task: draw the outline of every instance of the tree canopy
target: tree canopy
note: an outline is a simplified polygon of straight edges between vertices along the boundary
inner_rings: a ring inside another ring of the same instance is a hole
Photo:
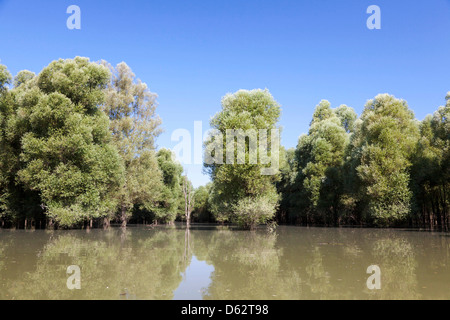
[[[108,226],[111,219],[124,226],[129,222],[173,223],[177,219],[184,222],[186,212],[192,212],[192,221],[234,223],[246,229],[254,229],[260,224],[271,222],[334,226],[346,224],[373,226],[420,226],[449,228],[450,140],[450,91],[445,98],[445,104],[421,121],[417,120],[406,101],[387,94],[380,94],[368,101],[359,117],[351,106],[343,105],[333,108],[327,100],[321,100],[314,110],[308,131],[300,136],[296,148],[286,150],[280,143],[280,126],[281,107],[267,89],[241,90],[223,96],[221,110],[212,117],[210,134],[205,143],[204,171],[211,176],[211,184],[194,189],[171,150],[157,147],[156,140],[162,130],[162,122],[157,113],[157,95],[123,62],[114,67],[105,61],[91,62],[87,57],[55,60],[38,73],[22,69],[14,78],[4,65],[0,65],[0,218],[2,225],[24,227],[27,223],[70,228],[94,224]],[[191,200],[187,211],[185,199]]]

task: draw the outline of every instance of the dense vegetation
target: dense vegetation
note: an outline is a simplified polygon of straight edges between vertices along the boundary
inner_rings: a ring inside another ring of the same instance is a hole
[[[245,158],[240,158],[236,148],[227,151],[226,130],[276,130],[282,109],[267,90],[240,91],[223,97],[221,110],[211,119],[211,128],[222,135],[211,136],[204,146],[216,162],[205,162],[205,171],[213,178],[211,183],[196,190],[189,205],[193,220],[203,222],[232,222],[253,230],[258,224],[271,222],[313,225],[419,226],[445,228],[450,226],[448,189],[450,182],[450,92],[446,98],[446,104],[422,121],[417,120],[406,102],[387,94],[381,94],[368,101],[360,117],[350,107],[343,105],[333,109],[328,101],[321,101],[314,112],[308,133],[300,136],[296,149],[279,149],[280,168],[276,174],[268,175],[260,173],[271,164],[250,162],[250,137],[244,137]],[[5,66],[0,65],[0,218],[2,226],[55,225],[59,227],[106,226],[113,220],[125,226],[129,222],[170,223],[185,216],[187,182],[181,165],[175,161],[172,152],[166,149],[156,150],[155,141],[161,131],[161,121],[156,113],[156,96],[139,80],[124,62],[114,67],[103,61],[95,63],[86,58],[54,61],[37,75],[29,71],[21,71],[13,79]],[[265,137],[259,134],[259,142],[265,141],[269,157],[277,151],[270,133]]]
[[[54,61],[37,76],[30,71],[22,71],[13,79],[4,65],[0,67],[0,214],[3,225],[26,226],[27,222],[39,226],[55,224],[60,227],[74,227],[86,224],[109,225],[111,218],[125,225],[130,218],[141,221],[172,223],[181,207],[181,182],[182,166],[175,161],[171,152],[163,149],[156,153],[154,140],[160,132],[160,120],[155,113],[156,105],[156,95],[150,92],[146,85],[137,79],[129,67],[124,62],[114,68],[105,62],[94,63],[85,58]]]
[[[361,116],[357,118],[353,110],[345,106],[332,109],[327,101],[323,101],[316,107],[308,134],[300,137],[297,149],[286,152],[286,160],[281,170],[281,178],[277,185],[282,197],[278,219],[283,222],[330,225],[357,224],[381,226],[419,226],[449,228],[449,207],[448,188],[450,184],[450,94],[446,96],[447,103],[421,122],[417,120],[405,101],[386,94],[380,94],[366,104]]]

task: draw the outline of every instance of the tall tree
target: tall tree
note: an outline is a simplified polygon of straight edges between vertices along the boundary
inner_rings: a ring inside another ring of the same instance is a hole
[[[6,143],[11,147],[13,159],[6,196],[6,205],[15,211],[23,212],[26,218],[29,207],[33,210],[43,210],[48,217],[65,227],[69,227],[84,220],[101,217],[111,210],[111,194],[122,178],[123,170],[117,150],[112,144],[108,128],[110,120],[97,108],[104,100],[104,91],[110,75],[107,69],[91,62],[86,58],[77,57],[73,59],[54,61],[35,78],[28,72],[21,72],[16,79],[16,86],[11,92],[10,106],[12,113],[7,122],[5,130]],[[27,193],[32,193],[33,197],[25,200]]]
[[[194,208],[192,214],[193,218],[197,221],[204,222],[213,222],[214,218],[212,215],[210,208],[210,203],[209,199],[211,191],[212,183],[208,183],[207,185],[198,187],[194,193]]]
[[[183,187],[182,185],[185,204],[185,216],[187,227],[189,227],[191,222],[191,214],[194,207],[195,200],[194,196],[195,192],[191,183],[188,179],[186,175],[183,178]]]
[[[354,120],[356,116],[353,109],[343,106],[333,110],[328,101],[322,100],[316,108],[310,126],[309,133],[300,137],[296,152],[298,168],[298,172],[295,184],[298,189],[298,196],[294,204],[307,222],[316,222],[330,224],[338,224],[340,199],[343,192],[343,176],[342,167],[344,163],[345,152],[349,141],[349,133],[352,129]]]
[[[128,65],[123,62],[118,64],[115,68],[103,61],[102,64],[108,67],[111,71],[112,76],[105,91],[106,99],[102,107],[103,111],[109,116],[113,141],[119,151],[125,170],[125,179],[116,196],[121,224],[125,227],[134,207],[138,206],[148,209],[153,208],[159,196],[162,186],[162,174],[158,167],[155,149],[155,139],[161,132],[160,128],[161,120],[156,114],[156,95],[149,90],[146,84],[137,79]]]
[[[228,219],[237,222],[245,228],[254,228],[257,224],[266,222],[273,217],[278,203],[278,197],[274,183],[279,177],[278,170],[272,175],[262,175],[260,170],[267,167],[261,160],[264,151],[276,157],[280,154],[276,146],[271,145],[272,138],[270,130],[275,129],[280,115],[280,107],[268,90],[241,90],[233,94],[226,95],[222,100],[222,110],[214,116],[211,122],[211,127],[221,133],[223,140],[218,142],[222,146],[223,154],[226,158],[205,166],[215,184],[213,188],[215,195],[211,198],[214,203],[212,207],[220,221],[225,215]],[[251,141],[255,137],[247,137],[242,145],[245,152],[243,157],[238,155],[235,141],[233,137],[231,144],[227,145],[227,138],[230,138],[230,130],[254,130],[255,134],[260,130],[266,131],[267,137],[258,134],[260,143],[267,138],[267,150],[259,150],[259,161],[255,163],[250,162]],[[261,211],[255,212],[248,208],[262,204]],[[212,138],[206,144],[212,143]]]
[[[364,210],[368,215],[366,219],[380,225],[393,225],[404,220],[411,211],[410,171],[412,155],[414,154],[419,133],[418,126],[413,113],[409,108],[406,101],[397,99],[393,96],[381,93],[367,103],[361,117],[362,123],[360,128],[361,132],[354,137],[359,137],[356,154],[359,164],[356,169],[361,185],[360,193],[361,199],[365,204]]]
[[[420,124],[420,139],[418,140],[417,151],[414,156],[412,171],[412,184],[415,197],[416,213],[412,218],[416,219],[415,223],[441,228],[448,228],[449,224],[449,201],[448,190],[450,186],[450,96],[448,93],[446,106],[442,106],[432,115],[428,115]]]
[[[176,220],[177,215],[180,211],[180,208],[183,208],[181,211],[184,213],[184,201],[182,190],[182,177],[183,167],[175,159],[174,153],[168,149],[163,148],[158,151],[157,156],[158,166],[162,172],[163,180],[163,185],[161,194],[156,205],[152,210],[155,221],[161,221],[167,223],[171,223]]]
[[[12,112],[10,103],[8,101],[10,94],[7,86],[11,83],[12,77],[5,65],[0,65],[0,218],[2,218],[2,226],[5,224],[3,219],[6,215],[8,207],[6,203],[8,195],[7,188],[9,180],[8,174],[11,161],[9,160],[10,151],[10,147],[6,140],[6,124],[9,117],[11,116]]]

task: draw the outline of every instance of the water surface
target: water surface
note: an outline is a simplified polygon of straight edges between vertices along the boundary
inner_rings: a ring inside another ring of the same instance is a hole
[[[356,229],[342,228],[338,229],[287,227],[279,227],[275,233],[268,233],[264,229],[253,232],[241,231],[225,227],[194,225],[189,231],[182,227],[128,227],[125,232],[120,229],[100,230],[47,231],[41,230],[0,230],[0,299],[209,299],[255,300],[268,299],[450,299],[450,234],[401,230]],[[67,267],[73,265],[80,266],[81,290],[69,290],[67,286]],[[370,265],[379,265],[381,290],[369,290],[366,283],[369,276],[366,272]]]

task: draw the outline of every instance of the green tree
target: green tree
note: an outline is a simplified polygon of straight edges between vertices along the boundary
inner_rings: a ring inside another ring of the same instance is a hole
[[[3,65],[0,65],[0,90],[2,91],[7,90],[7,85],[9,85],[11,83],[12,77],[8,70],[7,71],[7,67]]]
[[[86,58],[77,57],[73,59],[54,61],[36,77],[27,72],[21,72],[16,79],[16,87],[11,90],[11,102],[12,114],[8,119],[5,130],[6,144],[10,146],[13,159],[10,166],[14,180],[10,175],[6,195],[8,208],[24,213],[27,217],[28,208],[22,199],[27,193],[32,193],[33,197],[24,201],[34,210],[44,210],[46,215],[64,227],[69,227],[84,220],[103,217],[112,209],[111,194],[119,184],[123,174],[123,170],[117,150],[111,143],[108,118],[97,108],[104,98],[103,91],[110,76],[108,69],[91,62]]]
[[[447,95],[447,102],[446,107],[442,106],[432,115],[428,115],[420,124],[420,138],[417,145],[417,151],[414,156],[413,164],[411,172],[412,184],[414,193],[415,213],[412,217],[416,224],[426,225],[431,227],[448,228],[449,203],[448,190],[450,183],[450,155],[449,151],[450,139],[450,127],[449,123],[450,111],[450,95]]]
[[[292,204],[294,203],[298,194],[296,192],[296,178],[298,173],[297,170],[298,167],[295,148],[291,148],[287,150],[282,146],[280,151],[280,180],[276,184],[277,190],[281,197],[280,200],[280,205],[277,213],[276,220],[280,223],[294,222],[294,218],[296,215],[296,211]]]
[[[209,199],[212,185],[212,183],[208,183],[207,185],[198,187],[195,191],[194,196],[194,209],[192,213],[193,219],[197,221],[204,222],[213,222],[212,212],[211,214]]]
[[[343,106],[333,110],[328,101],[322,100],[315,110],[308,134],[300,137],[296,152],[298,168],[298,172],[295,184],[298,189],[298,199],[294,204],[299,210],[306,222],[316,222],[337,224],[339,217],[340,198],[343,192],[343,167],[346,149],[349,142],[349,135],[356,115],[353,109]]]
[[[341,124],[348,133],[353,132],[354,130],[355,122],[357,119],[357,115],[354,110],[354,109],[345,105],[340,106],[334,110],[337,117],[341,120]]]
[[[175,159],[174,153],[168,149],[163,148],[158,151],[157,156],[158,166],[162,172],[163,180],[163,188],[157,204],[152,210],[154,214],[154,219],[157,221],[161,221],[167,223],[172,223],[176,218],[179,213],[184,212],[184,200],[181,187],[182,183],[182,177],[183,167]]]
[[[103,111],[109,116],[113,141],[119,151],[125,170],[125,179],[115,196],[118,204],[119,218],[123,227],[127,225],[127,219],[131,216],[133,207],[137,206],[141,209],[152,209],[159,198],[162,186],[162,174],[158,166],[155,149],[155,138],[162,132],[159,128],[161,121],[156,114],[156,94],[151,93],[146,84],[141,82],[124,61],[118,64],[115,68],[103,61],[102,64],[108,67],[111,71],[112,76],[108,85],[104,92],[106,96],[105,102],[102,106]]]
[[[8,100],[10,94],[7,86],[11,83],[12,77],[5,65],[0,65],[0,218],[2,218],[2,226],[5,224],[3,219],[6,215],[8,209],[6,203],[8,195],[7,188],[9,181],[9,174],[8,174],[11,161],[9,157],[11,154],[9,145],[6,139],[6,126],[8,118],[11,116],[12,112],[11,106]]]
[[[417,123],[405,100],[400,100],[388,94],[380,94],[367,103],[361,117],[362,122],[360,128],[361,132],[356,135],[358,139],[355,154],[358,158],[359,165],[355,169],[361,182],[360,195],[364,205],[364,211],[368,214],[367,219],[379,225],[389,226],[402,221],[407,217],[411,209],[410,171],[412,155],[414,154],[419,132]]]
[[[204,164],[213,181],[215,195],[211,198],[214,203],[211,207],[219,220],[227,219],[238,223],[245,228],[253,228],[260,223],[264,223],[273,217],[275,208],[278,202],[278,197],[274,183],[280,177],[278,172],[272,175],[261,175],[261,169],[268,167],[260,161],[262,154],[259,150],[259,161],[255,163],[250,162],[250,148],[252,137],[246,137],[244,145],[245,157],[241,158],[237,153],[236,141],[232,142],[233,149],[227,151],[227,131],[234,130],[242,130],[246,133],[253,129],[256,134],[260,130],[270,130],[275,129],[280,115],[280,107],[268,90],[241,90],[233,94],[226,95],[222,100],[222,110],[214,116],[211,122],[211,127],[222,134],[223,141],[214,141],[219,137],[211,138],[206,144],[207,148],[213,142],[221,144],[226,161],[218,161],[211,164]],[[264,208],[268,212],[259,212],[256,216],[246,209],[250,202],[255,203],[262,201],[267,204]],[[267,151],[276,157],[280,151],[272,147],[271,142],[267,142]],[[265,138],[259,134],[259,140],[261,141]]]

